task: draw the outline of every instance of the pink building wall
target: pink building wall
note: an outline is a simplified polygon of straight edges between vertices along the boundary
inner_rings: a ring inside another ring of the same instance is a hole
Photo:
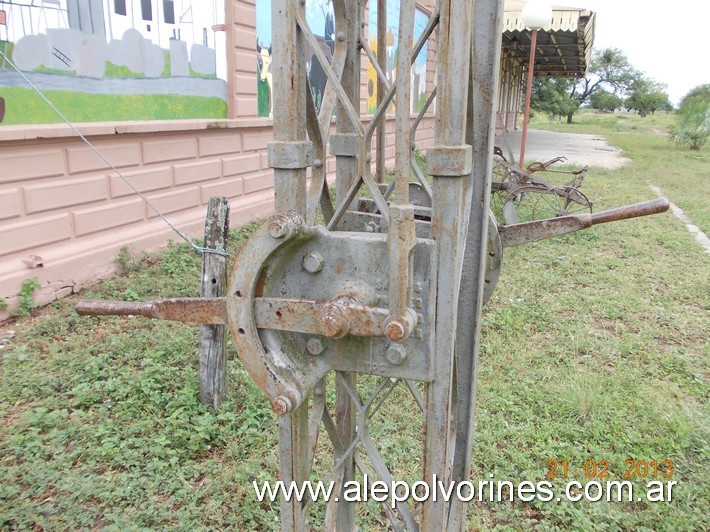
[[[116,272],[114,260],[121,247],[128,244],[137,250],[154,250],[179,237],[82,141],[65,125],[44,126],[0,126],[0,295],[14,308],[18,303],[16,295],[25,279],[37,277],[42,287],[34,297],[40,305],[64,297]],[[272,136],[272,120],[256,117],[255,1],[233,0],[226,14],[232,78],[229,83],[229,119],[81,124],[78,129],[178,228],[191,237],[202,237],[206,204],[210,196],[223,195],[230,199],[232,226],[239,226],[255,218],[267,216],[273,210],[273,174],[267,163],[266,147]],[[417,142],[424,149],[433,142],[433,118],[429,117],[420,125]],[[394,157],[393,123],[387,125],[387,158]],[[331,157],[327,164],[332,176],[334,161]],[[11,316],[7,311],[0,311],[0,320]],[[433,79],[433,66],[428,76]]]

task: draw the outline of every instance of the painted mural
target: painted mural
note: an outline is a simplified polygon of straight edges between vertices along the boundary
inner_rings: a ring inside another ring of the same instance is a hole
[[[257,1],[256,46],[257,62],[256,66],[258,94],[258,116],[263,117],[271,117],[273,112],[271,96],[272,84],[272,74],[270,70],[272,57],[271,34],[271,0]],[[333,53],[335,33],[332,0],[306,0],[305,7],[306,18],[326,57],[330,59]],[[420,111],[426,100],[426,78],[428,45],[425,45],[415,61],[412,74],[412,112]],[[396,37],[398,33],[399,7],[399,0],[387,0],[387,62],[386,73],[390,81],[394,80],[395,73],[394,62],[396,51]],[[319,111],[327,79],[322,67],[311,52],[306,54],[308,73],[314,103]],[[374,113],[376,106],[376,74],[373,66],[368,67],[368,92],[367,105],[368,113]],[[369,24],[370,45],[375,54],[377,46],[377,18],[376,5],[371,5]],[[419,38],[428,22],[428,15],[417,8],[415,15],[415,39]]]
[[[4,112],[0,119],[1,124],[51,123],[61,121],[41,100],[12,65],[13,64],[72,121],[104,121],[226,117],[226,43],[224,21],[224,0],[82,0],[0,0],[0,106]]]
[[[399,28],[400,2],[396,0],[387,0],[386,9],[387,34],[385,40],[387,52],[386,58],[385,74],[390,82],[394,81],[396,74],[395,61],[398,43],[397,39]],[[412,107],[412,112],[417,112],[422,109],[426,101],[426,88],[428,44],[425,44],[416,59],[412,67],[411,97]],[[373,66],[369,64],[367,74],[367,105],[368,113],[374,113],[376,109],[377,97],[377,75]],[[369,37],[369,45],[373,52],[377,55],[377,27],[378,15],[375,3],[370,8],[368,31]],[[416,8],[414,26],[414,37],[415,41],[421,36],[428,22],[427,14]]]
[[[258,117],[269,117],[273,116],[272,87],[272,74],[270,70],[272,55],[271,0],[258,1],[256,9],[257,14],[256,31],[258,106]],[[305,5],[306,20],[326,58],[330,61],[334,50],[335,29],[332,0],[306,0]],[[313,55],[313,51],[309,49],[306,54],[308,76],[315,107],[319,112],[325,88],[327,79],[322,66]]]

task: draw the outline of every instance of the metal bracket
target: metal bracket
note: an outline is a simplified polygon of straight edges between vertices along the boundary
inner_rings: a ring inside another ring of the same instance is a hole
[[[483,303],[487,302],[493,294],[498,281],[502,264],[503,248],[512,245],[505,242],[512,240],[511,234],[514,230],[508,230],[506,234],[501,234],[506,228],[499,227],[493,214],[489,210],[488,237],[485,281]],[[364,231],[388,234],[389,226],[387,222],[378,212],[374,201],[367,199],[361,199],[358,206],[360,211],[347,211],[341,223],[341,227],[350,231]],[[431,234],[431,207],[416,207],[414,211],[416,234],[419,239],[429,239]]]
[[[338,134],[334,134],[330,136],[330,155],[340,156],[355,157],[358,155],[358,148],[359,137],[355,134],[345,134],[342,133]]]
[[[462,177],[470,174],[472,167],[472,148],[469,144],[459,146],[436,146],[432,147],[427,150],[427,172],[434,177]]]
[[[257,230],[243,247],[235,262],[227,298],[227,316],[238,352],[246,369],[263,392],[271,399],[275,412],[285,413],[299,406],[309,391],[330,370],[351,371],[390,377],[429,381],[433,379],[431,360],[434,355],[435,283],[434,241],[417,238],[412,251],[414,278],[410,305],[416,314],[416,327],[410,337],[394,344],[384,337],[390,288],[396,281],[389,278],[387,235],[339,232],[330,232],[321,227],[306,226],[296,213],[290,212],[277,217]],[[321,348],[315,349],[308,343],[314,338],[319,339]],[[347,345],[347,349],[330,349],[337,342]],[[313,257],[318,257],[318,267],[312,267]]]
[[[287,169],[299,169],[311,166],[312,162],[312,142],[308,141],[295,141],[291,142],[279,141],[273,141],[268,144],[268,153],[269,165],[274,168]]]

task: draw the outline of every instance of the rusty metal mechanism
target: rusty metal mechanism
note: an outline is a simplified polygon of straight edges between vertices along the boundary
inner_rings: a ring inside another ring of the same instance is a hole
[[[501,149],[496,146],[494,150],[494,160],[493,173],[496,180],[492,182],[492,191],[502,213],[504,221],[508,224],[517,224],[521,222],[581,213],[592,213],[592,202],[579,190],[588,170],[588,166],[575,170],[553,170],[549,168],[556,163],[565,161],[565,157],[556,157],[545,162],[533,162],[524,169],[506,160]],[[571,175],[572,179],[563,185],[555,185],[540,177],[540,173],[562,173]]]
[[[499,227],[489,212],[492,169],[492,148],[503,0],[441,0],[415,43],[414,30],[415,0],[400,2],[398,42],[415,44],[398,46],[395,83],[388,80],[362,32],[367,1],[332,0],[336,31],[331,62],[327,60],[306,21],[302,0],[273,0],[274,134],[268,151],[275,178],[276,215],[253,233],[236,258],[225,298],[167,299],[142,303],[83,301],[76,306],[79,314],[131,314],[189,322],[229,324],[240,360],[279,416],[280,480],[301,482],[313,478],[315,464],[328,463],[323,479],[335,481],[337,495],[345,484],[363,473],[389,483],[393,480],[391,461],[384,457],[370,429],[370,418],[386,403],[397,385],[407,390],[423,413],[421,478],[428,483],[435,476],[447,482],[469,480],[474,420],[475,386],[481,308],[496,286],[504,248],[564,234],[600,223],[665,211],[669,204],[663,199],[594,214],[569,215]],[[429,499],[420,504],[384,502],[381,513],[394,530],[461,530],[465,527],[467,506],[459,500]],[[416,120],[410,124],[412,61],[436,29],[439,85]],[[372,154],[373,137],[394,100],[396,140],[394,180],[383,193],[370,167],[386,155],[380,150]],[[436,144],[426,152],[430,183],[412,160],[413,134],[436,94]],[[364,122],[359,114],[361,51],[371,60],[384,91],[374,116]],[[324,529],[349,530],[356,528],[358,506],[341,498],[326,503]],[[307,45],[329,79],[318,112],[311,98],[303,55]],[[281,500],[281,527],[285,530],[305,530],[312,503]],[[336,159],[336,200],[333,205],[325,176],[326,147]],[[327,447],[333,459],[322,463],[315,451]],[[378,36],[378,51],[386,46],[384,34]],[[335,384],[335,394],[326,394],[326,386]],[[325,226],[315,224],[319,214],[325,219]],[[410,169],[419,182],[410,184]],[[358,197],[364,188],[370,199]],[[385,2],[377,2],[382,16]]]

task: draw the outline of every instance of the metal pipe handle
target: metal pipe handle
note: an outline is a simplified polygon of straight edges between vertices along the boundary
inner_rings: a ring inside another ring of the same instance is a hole
[[[660,213],[667,211],[670,206],[669,201],[663,197],[653,200],[629,205],[592,214],[585,214],[573,215],[534,221],[498,227],[503,247],[511,247],[559,236],[584,229],[593,225]]]
[[[168,299],[139,302],[111,301],[99,300],[80,300],[75,307],[76,312],[81,315],[136,315],[150,318],[195,323],[226,324],[226,307],[225,298],[174,298]]]
[[[665,198],[657,198],[657,199],[616,208],[592,214],[591,219],[593,225],[632,218],[661,213],[667,211],[670,206],[670,202]]]

